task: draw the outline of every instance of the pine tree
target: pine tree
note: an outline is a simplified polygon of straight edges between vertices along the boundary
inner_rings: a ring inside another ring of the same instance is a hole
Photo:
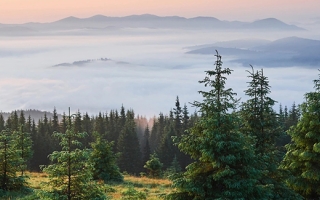
[[[277,113],[272,109],[276,101],[268,96],[271,92],[268,79],[263,73],[263,70],[255,71],[252,66],[252,72],[248,71],[250,80],[248,88],[245,92],[249,98],[246,102],[242,104],[241,113],[243,124],[241,130],[250,137],[254,138],[255,153],[258,162],[256,167],[264,172],[260,181],[271,194],[270,199],[295,199],[296,197],[294,193],[283,184],[282,175],[278,169],[281,159],[281,155],[276,145],[279,138],[283,133],[281,126],[278,122]]]
[[[91,142],[95,141],[93,139],[93,123],[91,119],[88,114],[87,112],[83,117],[82,124],[81,122],[82,126],[82,130],[88,134],[88,135],[83,142],[83,146],[85,147],[89,147]]]
[[[23,125],[24,126],[26,122],[25,116],[23,110],[20,111],[20,116],[18,122],[19,126]]]
[[[163,164],[164,168],[167,169],[170,165],[177,153],[178,152],[177,147],[173,145],[173,141],[172,137],[177,135],[176,134],[174,127],[175,129],[173,122],[172,122],[165,127],[165,134],[163,138],[158,151],[160,159]]]
[[[150,155],[150,159],[145,163],[144,168],[146,168],[150,176],[150,177],[155,178],[160,177],[161,173],[161,170],[163,165],[160,161],[156,153],[154,153]]]
[[[25,131],[31,134],[32,130],[32,120],[30,114],[27,119],[26,126],[25,127]]]
[[[125,124],[120,134],[117,146],[118,151],[120,154],[118,161],[118,165],[119,165],[121,171],[125,171],[129,173],[136,174],[142,171],[142,162],[141,158],[142,158],[140,150],[139,143],[136,131],[136,125],[134,119],[134,112],[128,110],[126,115],[126,119]]]
[[[11,125],[10,129],[13,131],[19,130],[19,120],[18,115],[16,110],[12,113],[11,118]]]
[[[3,130],[5,130],[5,122],[2,114],[0,114],[0,132]]]
[[[200,83],[210,87],[210,91],[201,91],[199,92],[204,98],[202,102],[194,102],[193,104],[200,109],[202,116],[191,129],[189,135],[183,135],[178,147],[184,152],[192,156],[195,161],[187,167],[187,171],[180,175],[174,176],[173,185],[177,191],[165,197],[174,200],[182,199],[186,200],[191,199],[268,199],[268,194],[260,185],[258,180],[261,175],[260,171],[254,167],[255,158],[253,150],[246,136],[239,132],[237,115],[232,112],[236,107],[236,103],[235,94],[231,88],[225,90],[226,75],[230,75],[232,71],[228,68],[222,69],[222,65],[221,56],[217,53],[217,60],[215,63],[215,70],[206,71],[207,76]]]
[[[116,162],[118,157],[118,155],[113,152],[113,148],[114,142],[109,142],[97,136],[97,138],[95,142],[91,144],[92,150],[91,154],[90,159],[93,164],[93,175],[94,179],[99,180],[103,180],[105,183],[109,181],[123,181],[123,177]]]
[[[104,121],[104,117],[100,111],[98,116],[95,120],[94,131],[98,133],[99,135],[104,137],[106,133],[106,130]]]
[[[60,125],[60,127],[59,128],[61,133],[65,133],[67,129],[67,126],[68,122],[67,117],[65,113],[63,113],[62,118]]]
[[[22,124],[19,131],[14,131],[13,135],[16,139],[17,144],[16,145],[15,147],[19,152],[21,159],[21,163],[19,164],[19,168],[21,172],[21,176],[24,176],[24,172],[27,168],[27,164],[28,162],[31,158],[33,153],[32,150],[32,143],[31,134],[27,132],[24,131],[24,127]]]
[[[17,142],[14,136],[10,130],[9,129],[5,129],[0,132],[0,161],[1,159],[0,166],[0,190],[8,191],[13,190],[18,190],[25,186],[26,184],[25,178],[22,176],[17,176],[17,172],[19,171],[19,166],[22,162],[22,160],[20,156],[20,151],[17,147],[16,149],[17,143]],[[1,196],[1,191],[0,194]]]
[[[282,163],[282,168],[291,172],[292,176],[287,179],[287,185],[294,190],[302,195],[307,199],[320,199],[320,167],[320,126],[320,74],[319,79],[314,81],[315,92],[310,92],[305,94],[305,102],[301,106],[302,116],[296,125],[292,126],[287,133],[292,137],[292,142],[286,146],[287,152]]]
[[[151,151],[150,146],[149,140],[150,138],[150,133],[148,125],[147,126],[144,133],[144,139],[143,154],[143,163],[146,163],[150,158]]]
[[[60,131],[59,122],[58,116],[57,113],[56,109],[54,106],[53,114],[52,127],[52,131],[54,132],[58,132]]]
[[[60,199],[105,199],[105,196],[97,184],[92,181],[92,164],[88,161],[90,157],[90,151],[86,149],[82,150],[78,148],[82,145],[77,139],[86,137],[86,133],[80,133],[75,131],[74,121],[72,124],[69,108],[69,118],[66,133],[61,133],[55,132],[53,135],[61,140],[60,144],[62,148],[62,151],[54,151],[49,157],[53,164],[46,166],[42,166],[42,170],[49,175],[49,182],[43,184],[46,186],[39,194],[40,198],[51,199],[56,195]]]

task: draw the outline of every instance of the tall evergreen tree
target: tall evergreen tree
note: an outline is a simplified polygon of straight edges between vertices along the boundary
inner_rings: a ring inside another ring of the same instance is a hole
[[[88,161],[90,157],[90,153],[87,149],[82,150],[78,148],[81,144],[78,139],[85,137],[86,133],[80,133],[75,130],[74,122],[71,121],[70,110],[69,111],[69,116],[67,129],[65,133],[54,132],[54,136],[60,139],[60,144],[62,148],[62,151],[55,151],[49,155],[50,160],[54,162],[53,164],[41,167],[49,176],[49,182],[44,184],[48,186],[44,190],[39,192],[40,198],[47,199],[51,199],[56,196],[60,199],[105,199],[106,197],[97,184],[92,181],[92,164]]]
[[[165,129],[165,134],[162,139],[158,152],[159,152],[159,157],[162,163],[163,163],[163,167],[166,169],[171,166],[170,165],[171,163],[178,152],[177,147],[173,145],[173,141],[172,137],[175,136],[176,136],[175,127],[173,123],[172,121],[171,123],[166,126]]]
[[[5,121],[2,114],[0,114],[0,132],[3,130],[5,130]]]
[[[10,129],[13,131],[19,130],[19,118],[16,110],[12,113],[11,118],[11,125]]]
[[[179,137],[181,136],[183,131],[182,128],[182,109],[180,105],[179,98],[177,95],[175,105],[176,107],[174,109],[174,119],[176,135]]]
[[[20,114],[18,122],[20,128],[21,124],[23,127],[25,125],[26,121],[24,113],[23,109],[22,111],[21,109]]]
[[[88,114],[87,112],[83,117],[82,121],[81,125],[82,123],[82,129],[84,133],[85,131],[88,135],[87,137],[83,139],[83,145],[84,147],[88,147],[89,149],[90,143],[94,141],[93,136],[93,123],[89,115]]]
[[[128,110],[126,115],[126,119],[125,124],[120,134],[117,146],[118,151],[120,154],[118,161],[118,165],[119,165],[121,171],[127,171],[128,173],[132,173],[132,174],[141,172],[142,168],[142,162],[141,158],[142,158],[140,150],[139,143],[136,131],[136,125],[134,119],[134,112]]]
[[[295,194],[283,184],[282,176],[279,170],[277,169],[280,163],[281,155],[276,145],[276,143],[283,132],[282,128],[278,121],[277,115],[273,108],[275,101],[268,96],[271,92],[268,79],[263,73],[263,70],[255,71],[252,66],[252,72],[248,71],[250,80],[248,88],[245,93],[249,98],[246,102],[242,104],[241,112],[243,121],[241,131],[254,139],[255,152],[257,160],[257,167],[264,172],[260,180],[261,184],[265,186],[265,188],[269,190],[271,194],[270,199],[292,199],[296,198]]]
[[[147,126],[144,133],[144,138],[143,153],[143,163],[146,163],[150,158],[151,151],[150,146],[149,139],[150,141],[150,134],[149,127]]]
[[[292,173],[292,177],[287,179],[287,185],[294,190],[302,195],[307,199],[320,199],[320,187],[319,189],[320,181],[320,132],[320,74],[319,79],[314,81],[314,85],[315,91],[306,93],[305,96],[305,102],[301,106],[302,116],[298,123],[290,128],[288,132],[292,139],[292,142],[286,145],[287,152],[282,164],[282,168],[288,170]]]
[[[187,167],[187,171],[180,175],[174,177],[173,185],[177,190],[173,193],[168,195],[166,199],[182,199],[186,200],[191,199],[266,199],[270,196],[259,183],[260,171],[254,167],[255,157],[247,138],[240,132],[237,126],[237,115],[231,112],[236,106],[235,94],[231,88],[226,89],[225,84],[227,79],[226,75],[230,75],[232,71],[228,68],[222,69],[222,65],[221,56],[217,53],[217,60],[215,63],[215,70],[206,71],[207,76],[200,83],[210,87],[210,91],[201,91],[199,92],[204,98],[202,102],[194,102],[194,105],[199,108],[203,116],[191,129],[189,134],[183,136],[178,147],[186,153],[192,156],[195,161]]]
[[[21,164],[22,160],[20,156],[20,152],[18,148],[16,148],[17,144],[17,141],[12,133],[9,129],[5,129],[0,132],[0,161],[1,159],[0,166],[0,190],[8,191],[11,190],[18,190],[27,184],[26,183],[25,178],[21,176],[17,176],[17,172],[19,171],[19,165]],[[0,191],[0,195],[2,194]]]
[[[104,121],[104,116],[100,111],[99,114],[97,118],[95,120],[94,131],[98,133],[100,136],[105,137],[106,131],[106,129]]]
[[[27,164],[28,162],[31,158],[33,153],[32,150],[32,141],[31,134],[27,132],[24,131],[24,126],[22,125],[20,125],[20,130],[18,131],[14,131],[13,135],[16,139],[16,145],[15,147],[18,152],[19,150],[19,152],[21,159],[21,163],[19,164],[19,168],[21,172],[21,176],[24,176],[24,173],[27,168]]]
[[[59,122],[58,115],[55,107],[54,106],[53,114],[52,127],[52,131],[54,132],[58,132],[60,131]]]
[[[60,127],[59,128],[61,133],[65,133],[67,129],[67,126],[68,122],[67,117],[65,113],[63,113],[62,118],[60,125]]]
[[[26,122],[25,131],[31,134],[32,132],[32,119],[30,115],[29,115]]]

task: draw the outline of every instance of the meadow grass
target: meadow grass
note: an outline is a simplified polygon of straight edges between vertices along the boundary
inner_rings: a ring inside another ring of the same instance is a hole
[[[100,181],[99,183],[104,185],[105,191],[107,195],[113,199],[132,199],[128,194],[133,191],[137,194],[141,194],[146,197],[147,200],[155,200],[162,199],[161,195],[169,193],[173,191],[171,187],[171,182],[167,179],[154,179],[146,177],[139,177],[127,175],[124,175],[124,181],[121,183],[117,183],[113,182],[106,184]],[[22,192],[9,192],[4,196],[0,198],[4,200],[33,200],[37,199],[35,195],[34,191],[41,189],[41,182],[48,182],[48,175],[44,173],[30,172],[26,172],[26,174],[29,178],[27,180],[30,190]]]

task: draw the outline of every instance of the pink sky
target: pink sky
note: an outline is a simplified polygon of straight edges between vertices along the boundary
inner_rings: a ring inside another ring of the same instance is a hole
[[[206,16],[211,16],[216,17],[222,20],[234,20],[251,21],[264,18],[273,17],[289,22],[304,20],[317,17],[320,17],[319,11],[320,9],[320,0],[222,0],[132,0],[58,0],[0,0],[0,23],[14,23],[37,22],[49,22],[58,20],[69,16],[73,16],[83,18],[99,14],[110,16],[125,16],[135,14],[143,14],[147,13],[162,16],[169,16],[176,15],[185,17]]]

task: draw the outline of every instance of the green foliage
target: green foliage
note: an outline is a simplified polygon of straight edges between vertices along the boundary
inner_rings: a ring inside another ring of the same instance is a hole
[[[152,178],[160,177],[161,171],[161,167],[162,169],[163,165],[160,161],[156,153],[154,153],[150,155],[150,160],[149,160],[145,163],[144,168],[146,168],[149,174]]]
[[[292,142],[286,146],[287,152],[282,163],[282,168],[290,171],[292,176],[287,179],[287,183],[289,187],[298,192],[306,198],[309,199],[320,199],[320,191],[319,187],[320,181],[320,148],[319,150],[320,144],[320,78],[314,81],[316,91],[307,93],[305,95],[306,100],[301,106],[302,116],[297,125],[293,126],[289,129],[288,133],[292,138]]]
[[[126,190],[121,193],[122,195],[121,199],[124,200],[145,200],[147,199],[147,195],[143,192],[138,192],[140,191],[135,190],[133,186],[129,186],[127,190]]]
[[[114,143],[115,142],[109,142],[98,137],[95,142],[91,144],[92,148],[90,159],[93,164],[93,175],[94,179],[99,180],[99,179],[104,181],[105,183],[109,181],[123,181],[123,177],[116,162],[118,156],[112,151]]]
[[[17,141],[16,150],[19,150],[19,153],[21,158],[21,162],[19,166],[21,172],[21,176],[25,175],[24,174],[24,172],[27,168],[27,163],[31,158],[33,154],[32,147],[32,143],[31,134],[26,132],[24,132],[24,127],[22,124],[19,131],[14,131],[14,133],[13,134]]]
[[[177,159],[177,156],[175,156],[169,168],[168,167],[164,173],[164,177],[169,177],[175,175],[176,173],[180,173],[182,170],[180,165]]]
[[[269,198],[268,194],[259,182],[261,171],[255,168],[255,156],[248,139],[245,135],[239,132],[238,121],[238,116],[232,112],[236,107],[237,100],[231,88],[225,90],[226,76],[233,72],[228,68],[222,69],[221,55],[217,54],[217,60],[215,64],[215,70],[206,71],[207,75],[204,80],[199,82],[210,87],[210,91],[201,91],[199,92],[204,98],[202,102],[194,102],[194,105],[200,109],[202,116],[191,129],[189,134],[183,135],[179,144],[179,148],[184,152],[190,155],[195,161],[191,164],[187,166],[187,171],[181,174],[173,177],[173,185],[178,191],[166,196],[167,199],[265,199]]]
[[[53,135],[59,139],[63,151],[54,151],[49,157],[53,164],[41,167],[49,176],[49,182],[43,183],[44,187],[42,191],[38,194],[41,199],[69,199],[67,200],[76,199],[106,199],[105,195],[97,184],[92,181],[92,175],[93,165],[89,162],[90,156],[90,151],[86,149],[78,149],[82,145],[77,139],[85,137],[86,133],[80,133],[74,130],[74,126],[71,122],[71,118],[69,114],[69,123],[65,133],[61,133],[55,132]]]
[[[19,165],[20,166],[23,162],[23,161],[20,155],[21,151],[17,148],[17,144],[18,144],[17,140],[10,130],[6,129],[7,130],[2,130],[0,134],[0,161],[1,159],[0,166],[0,188],[2,191],[19,190],[23,188],[26,184],[25,177],[23,176],[17,176],[17,173],[20,169]]]
[[[118,151],[120,154],[118,161],[118,165],[119,165],[121,171],[127,171],[128,173],[137,174],[142,171],[142,166],[141,153],[139,145],[139,143],[136,131],[136,124],[134,120],[134,112],[132,111],[127,111],[125,120],[124,117],[123,111],[120,119],[124,124],[124,127],[123,127],[119,137],[117,147]]]
[[[268,78],[263,74],[263,70],[254,71],[252,65],[252,72],[248,71],[250,80],[248,88],[245,92],[249,98],[241,107],[241,112],[242,122],[241,131],[253,139],[253,143],[255,150],[257,164],[257,168],[263,171],[263,173],[260,182],[265,188],[269,190],[270,195],[270,199],[296,199],[299,197],[283,183],[281,171],[278,170],[281,158],[280,157],[281,154],[276,145],[276,143],[280,136],[283,135],[283,131],[277,117],[277,115],[273,109],[275,101],[267,95],[271,94]]]

